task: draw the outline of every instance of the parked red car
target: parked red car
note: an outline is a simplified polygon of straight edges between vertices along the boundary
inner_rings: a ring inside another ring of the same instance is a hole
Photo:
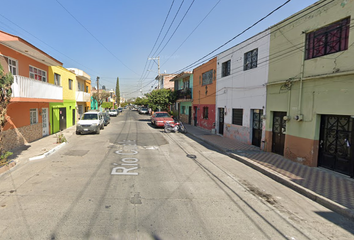
[[[160,127],[164,127],[165,122],[168,122],[173,123],[174,121],[172,117],[166,112],[155,112],[151,117],[151,123],[153,126]]]

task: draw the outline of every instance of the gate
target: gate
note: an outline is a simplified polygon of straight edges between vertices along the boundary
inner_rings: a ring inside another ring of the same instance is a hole
[[[285,115],[286,117],[286,112],[274,112],[273,117],[273,121],[272,140],[272,152],[282,155],[284,155],[285,132],[286,130],[286,121],[283,119]]]
[[[321,129],[320,133],[319,154],[319,158],[318,165],[353,177],[354,175],[354,149],[352,146],[352,142],[354,138],[354,123],[353,119],[349,116],[321,115]]]
[[[223,135],[224,129],[224,108],[219,108],[219,131],[218,131],[220,135]]]
[[[262,121],[261,117],[263,114],[263,110],[261,110],[255,109],[257,110],[253,110],[253,114],[252,135],[252,145],[254,145],[260,147],[261,143],[262,135]]]

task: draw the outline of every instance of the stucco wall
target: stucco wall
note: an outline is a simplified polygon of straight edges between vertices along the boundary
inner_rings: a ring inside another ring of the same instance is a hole
[[[54,84],[54,73],[58,73],[61,77],[61,81],[60,86],[64,87],[63,88],[63,99],[66,100],[76,100],[76,92],[77,88],[76,75],[68,70],[60,66],[50,66],[49,68],[49,72],[48,76],[49,80],[50,83]],[[69,79],[73,80],[72,89],[69,89]]]
[[[216,91],[216,108],[226,108],[226,113],[224,122],[228,127],[229,130],[224,131],[224,135],[229,137],[236,138],[243,142],[250,143],[252,134],[251,133],[252,109],[260,109],[265,110],[266,106],[266,86],[268,79],[268,72],[269,44],[270,38],[268,29],[239,44],[225,51],[217,56],[217,68]],[[244,70],[244,54],[257,48],[258,48],[258,56],[257,67],[249,70]],[[243,109],[243,126],[238,126],[232,124],[232,109]],[[229,76],[222,77],[222,63],[231,60],[231,70]],[[216,115],[215,118],[216,125],[218,128],[218,120]]]
[[[42,70],[46,71],[48,75],[48,66],[37,61],[7,47],[1,44],[0,45],[0,54],[1,54],[5,56],[10,57],[16,60],[17,60],[18,66],[17,71],[18,69],[18,75],[26,77],[29,77],[29,66],[33,66]],[[2,60],[1,63],[3,67],[7,72],[8,66],[6,62],[6,66]]]

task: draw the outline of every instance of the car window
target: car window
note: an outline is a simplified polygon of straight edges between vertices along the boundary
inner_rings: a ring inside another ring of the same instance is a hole
[[[82,120],[97,120],[97,114],[84,114],[82,118]]]
[[[170,117],[169,114],[165,113],[158,113],[157,112],[156,117]]]

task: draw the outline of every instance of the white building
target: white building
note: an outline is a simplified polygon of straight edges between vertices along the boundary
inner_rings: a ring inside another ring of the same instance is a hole
[[[264,118],[266,102],[266,86],[268,78],[270,31],[268,29],[225,51],[217,56],[216,105],[217,110],[216,119],[216,130],[218,134],[231,138],[236,139],[242,142],[259,146],[263,149],[263,145],[265,130]]]

